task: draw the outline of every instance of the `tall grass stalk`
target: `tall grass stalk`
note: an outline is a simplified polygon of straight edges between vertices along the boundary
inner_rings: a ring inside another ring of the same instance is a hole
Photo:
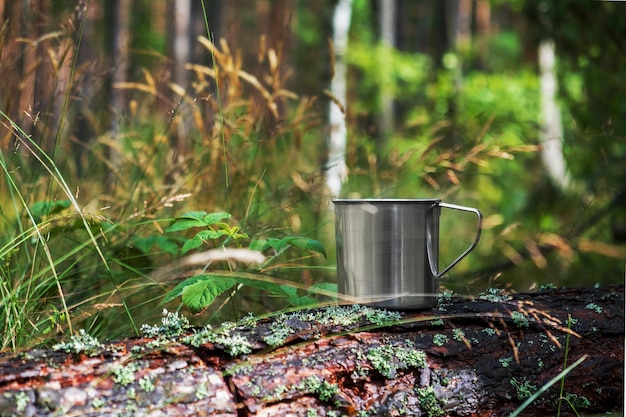
[[[564,398],[563,393],[564,395],[565,381],[565,376],[563,376],[561,380],[559,395],[558,405],[557,410],[557,417],[560,417],[562,401]],[[565,350],[563,367],[566,368],[567,366],[569,352],[570,338],[570,333],[567,333],[566,336]],[[568,329],[571,329],[572,322],[572,318],[570,314],[568,314],[568,319],[567,323],[568,325]]]

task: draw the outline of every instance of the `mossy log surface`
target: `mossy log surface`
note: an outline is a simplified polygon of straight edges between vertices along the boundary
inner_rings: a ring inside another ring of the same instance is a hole
[[[565,289],[510,295],[490,291],[475,299],[447,298],[430,311],[393,313],[355,306],[333,306],[285,314],[258,320],[248,319],[203,332],[192,328],[179,335],[164,323],[161,337],[141,338],[99,344],[75,343],[72,348],[0,353],[0,416],[120,416],[340,416],[378,415],[383,416],[507,416],[527,398],[561,372],[565,363],[571,364],[583,357],[587,358],[565,377],[561,416],[584,414],[620,410],[623,402],[624,340],[624,286],[600,289]],[[559,382],[542,394],[522,415],[556,415],[561,386]]]

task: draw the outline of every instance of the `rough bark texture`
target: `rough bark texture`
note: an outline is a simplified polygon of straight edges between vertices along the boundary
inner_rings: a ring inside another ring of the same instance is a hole
[[[0,354],[0,415],[39,416],[65,415],[202,416],[227,416],[328,415],[507,416],[529,396],[563,370],[566,356],[568,365],[586,355],[587,359],[566,376],[563,394],[580,414],[620,409],[623,401],[624,327],[624,286],[603,289],[559,290],[507,296],[494,290],[472,300],[443,298],[438,307],[426,312],[400,313],[401,322],[389,323],[397,314],[355,306],[334,306],[286,314],[256,321],[251,319],[213,329],[179,335],[172,315],[152,330],[158,337],[127,340],[99,345],[85,336],[55,349]],[[561,383],[557,383],[540,396],[522,415],[556,415]],[[572,406],[563,401],[560,415],[573,415]]]

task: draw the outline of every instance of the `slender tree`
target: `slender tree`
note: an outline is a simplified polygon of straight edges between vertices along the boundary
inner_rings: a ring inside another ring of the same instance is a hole
[[[347,176],[347,168],[345,160],[347,133],[345,118],[345,109],[347,84],[346,75],[347,69],[345,58],[348,46],[348,35],[350,26],[352,10],[352,0],[340,0],[335,7],[333,19],[334,68],[334,76],[331,82],[331,93],[336,101],[331,102],[330,106],[329,121],[330,127],[328,167],[326,182],[328,188],[332,196],[339,195],[343,183]]]
[[[126,97],[125,90],[116,87],[116,84],[126,82],[128,69],[128,52],[130,33],[129,34],[131,0],[116,0],[114,6],[113,37],[113,52],[112,87],[110,95],[110,103],[112,115],[110,122],[110,132],[113,142],[110,151],[111,169],[109,173],[108,189],[111,191],[115,185],[116,169],[120,164],[120,155],[116,147],[116,141],[119,135],[120,129],[120,120],[123,111],[126,106]]]
[[[389,73],[389,68],[381,64],[378,71],[381,71],[379,91],[380,109],[378,125],[378,147],[380,152],[384,146],[386,137],[394,131],[395,127],[395,108],[394,87],[392,83],[386,81],[385,72]],[[397,48],[397,41],[396,31],[397,23],[396,19],[397,13],[397,0],[379,0],[380,18],[380,40],[384,48],[394,49]]]

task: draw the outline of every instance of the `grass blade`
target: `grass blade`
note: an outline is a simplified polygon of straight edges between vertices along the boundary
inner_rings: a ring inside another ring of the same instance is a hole
[[[569,372],[581,364],[585,360],[588,358],[588,355],[584,355],[571,365],[565,369],[546,384],[540,388],[537,392],[530,397],[519,407],[512,413],[511,412],[510,417],[516,417],[527,407],[541,395],[560,380],[566,376]]]

